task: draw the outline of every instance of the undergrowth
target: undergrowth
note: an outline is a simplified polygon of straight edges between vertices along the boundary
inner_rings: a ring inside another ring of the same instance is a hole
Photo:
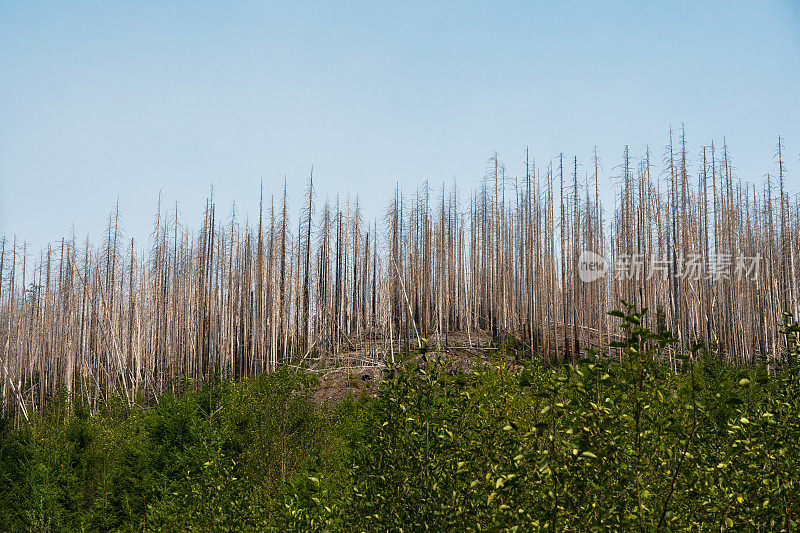
[[[5,529],[23,531],[185,531],[319,530],[324,531],[519,530],[796,530],[800,509],[800,400],[798,327],[787,313],[783,326],[788,349],[778,360],[747,367],[720,364],[702,344],[680,358],[680,370],[674,373],[661,357],[674,341],[668,332],[655,333],[642,327],[642,313],[630,307],[616,313],[627,339],[602,350],[590,350],[581,361],[546,370],[530,363],[519,371],[500,364],[476,367],[471,373],[450,375],[438,361],[413,358],[390,368],[378,399],[347,399],[331,411],[318,408],[309,398],[315,378],[285,370],[234,383],[224,382],[160,399],[157,407],[129,409],[117,401],[92,414],[82,406],[57,403],[19,430],[0,421],[0,521]]]

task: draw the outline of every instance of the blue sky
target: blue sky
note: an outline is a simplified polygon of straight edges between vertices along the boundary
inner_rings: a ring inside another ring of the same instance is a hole
[[[793,2],[617,2],[493,2],[457,4],[453,2],[0,2],[0,234],[28,239],[34,250],[71,232],[97,240],[118,196],[126,234],[142,241],[150,233],[159,191],[169,206],[178,200],[185,221],[196,229],[212,182],[221,212],[229,212],[233,200],[242,216],[257,217],[259,181],[263,180],[266,195],[279,193],[285,175],[292,200],[299,200],[312,164],[319,200],[339,194],[359,195],[369,217],[380,216],[397,183],[409,192],[426,179],[438,186],[455,178],[463,189],[478,185],[491,151],[499,151],[512,177],[521,173],[526,145],[541,165],[559,153],[577,154],[588,172],[591,149],[597,144],[609,185],[626,143],[639,156],[647,143],[660,159],[670,126],[685,123],[694,161],[701,146],[726,136],[739,177],[750,181],[776,169],[773,157],[777,135],[785,136],[790,190],[800,192],[800,4]]]

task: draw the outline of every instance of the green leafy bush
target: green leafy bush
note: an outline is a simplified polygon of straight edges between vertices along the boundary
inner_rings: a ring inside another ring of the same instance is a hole
[[[797,375],[791,367],[768,379],[764,367],[749,369],[720,365],[699,346],[680,358],[682,371],[674,373],[662,357],[673,340],[667,331],[656,334],[642,327],[643,315],[630,308],[617,314],[628,340],[610,346],[620,361],[592,350],[584,360],[549,371],[509,371],[503,365],[472,373],[466,382],[457,382],[436,366],[394,368],[353,447],[352,491],[344,500],[324,502],[313,522],[299,520],[293,525],[306,529],[317,527],[355,531],[480,530],[668,530],[745,529],[788,530],[797,528],[800,435]],[[307,519],[300,509],[295,515]]]

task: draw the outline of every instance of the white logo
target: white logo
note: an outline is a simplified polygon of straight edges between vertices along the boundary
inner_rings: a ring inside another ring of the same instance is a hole
[[[591,251],[584,250],[579,257],[579,276],[582,281],[587,283],[595,281],[605,276],[607,271],[607,265],[604,257]]]

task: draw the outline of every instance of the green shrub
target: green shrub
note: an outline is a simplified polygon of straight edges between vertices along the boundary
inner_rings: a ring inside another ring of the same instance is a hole
[[[19,430],[0,419],[0,518],[3,529],[14,531],[183,531],[189,529],[208,531],[633,530],[796,530],[800,507],[800,396],[798,328],[791,315],[785,315],[786,353],[748,368],[721,364],[713,348],[700,345],[680,356],[677,374],[666,361],[674,339],[662,327],[656,334],[643,327],[643,313],[630,308],[615,313],[627,339],[601,350],[589,350],[580,361],[545,370],[531,363],[515,371],[497,357],[494,365],[451,376],[437,360],[411,358],[389,369],[378,399],[348,397],[331,411],[317,409],[308,396],[317,382],[312,376],[283,370],[233,383],[224,381],[160,398],[157,407],[133,406],[112,398],[96,412],[60,401]]]

